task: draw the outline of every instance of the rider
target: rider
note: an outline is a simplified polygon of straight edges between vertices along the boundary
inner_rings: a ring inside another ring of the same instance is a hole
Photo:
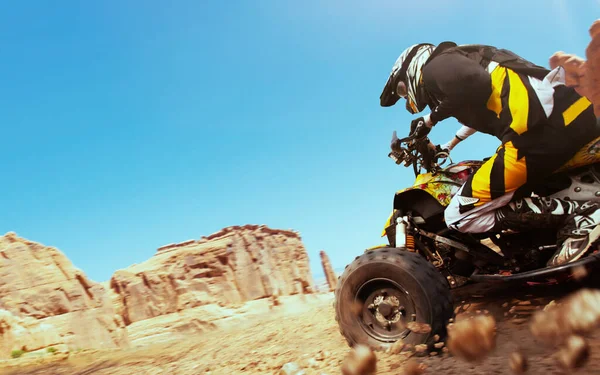
[[[583,146],[600,136],[600,129],[589,100],[564,84],[564,71],[559,67],[551,71],[530,62],[509,51],[485,45],[458,45],[452,42],[445,42],[436,46],[427,43],[415,44],[403,51],[395,63],[380,98],[381,107],[393,106],[400,98],[406,98],[406,109],[414,115],[429,106],[431,112],[412,121],[411,129],[418,138],[426,137],[434,125],[449,117],[454,117],[463,125],[454,139],[443,146],[449,150],[462,140],[477,131],[495,136],[502,142],[495,154],[461,187],[445,211],[445,221],[448,228],[467,233],[480,233],[509,229],[518,231],[552,226],[561,227],[557,236],[557,250],[547,264],[551,267],[579,259],[600,236],[600,206],[593,203],[534,197],[519,198],[520,188],[540,181],[554,172],[570,160]]]

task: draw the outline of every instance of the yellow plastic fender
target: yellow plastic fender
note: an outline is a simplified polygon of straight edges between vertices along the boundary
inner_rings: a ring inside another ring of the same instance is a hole
[[[388,244],[380,244],[382,245],[377,245],[366,249],[364,253],[375,250],[382,248],[388,248],[391,246]]]

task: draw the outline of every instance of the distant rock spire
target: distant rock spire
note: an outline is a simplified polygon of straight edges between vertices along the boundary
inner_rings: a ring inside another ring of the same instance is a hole
[[[326,251],[321,250],[320,253],[321,260],[323,269],[326,279],[330,291],[332,291],[336,288],[337,277],[332,267],[328,256],[325,252]]]

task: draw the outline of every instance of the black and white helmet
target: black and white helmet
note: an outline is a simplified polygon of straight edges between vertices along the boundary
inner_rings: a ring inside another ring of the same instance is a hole
[[[382,107],[388,107],[392,106],[402,97],[406,97],[406,109],[413,114],[421,112],[427,105],[425,96],[421,86],[421,71],[426,62],[435,48],[434,45],[427,43],[413,45],[403,51],[394,64],[389,77],[380,96],[380,103]]]

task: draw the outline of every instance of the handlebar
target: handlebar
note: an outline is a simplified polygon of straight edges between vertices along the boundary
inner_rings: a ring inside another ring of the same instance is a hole
[[[398,139],[396,130],[392,134],[391,149],[392,151],[387,155],[394,160],[397,165],[404,164],[405,167],[412,165],[416,176],[420,173],[421,169],[425,169],[428,173],[435,173],[445,164],[448,159],[452,162],[446,150],[441,150],[430,142],[429,137],[417,138],[414,131],[408,136],[401,139]]]

